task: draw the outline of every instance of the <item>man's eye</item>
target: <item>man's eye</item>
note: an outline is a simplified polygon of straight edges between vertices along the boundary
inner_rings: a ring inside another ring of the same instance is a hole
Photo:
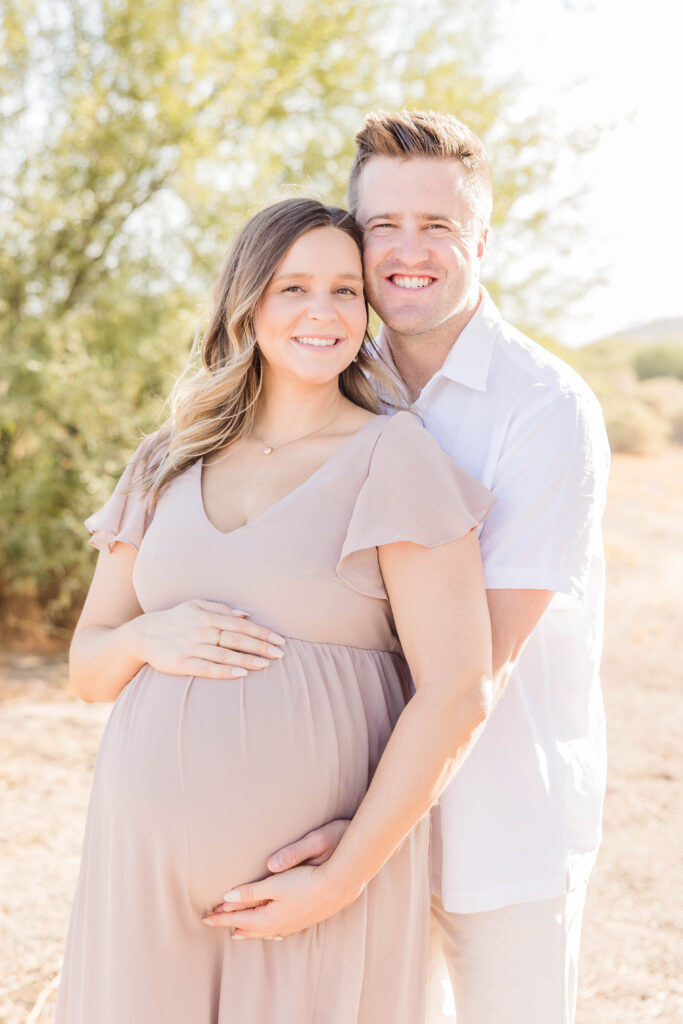
[[[436,223],[432,223],[426,226],[428,229],[449,230],[449,225],[445,224]]]
[[[350,295],[354,296],[358,293],[355,290],[347,286],[343,286],[337,290],[339,294]]]

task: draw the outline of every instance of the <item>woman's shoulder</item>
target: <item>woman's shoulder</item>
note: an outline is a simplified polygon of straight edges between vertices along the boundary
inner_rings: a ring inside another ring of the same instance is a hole
[[[426,446],[430,448],[437,444],[427,430],[419,416],[414,412],[408,409],[401,409],[391,414],[382,414],[375,416],[378,422],[378,440],[381,436],[383,443],[398,447],[408,444],[410,448]]]

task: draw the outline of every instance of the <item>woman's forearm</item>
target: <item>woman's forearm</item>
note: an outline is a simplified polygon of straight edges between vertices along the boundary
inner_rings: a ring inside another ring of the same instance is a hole
[[[341,888],[350,899],[355,898],[437,800],[473,745],[487,717],[491,700],[491,680],[482,676],[459,701],[445,700],[442,693],[419,690],[404,709],[384,751],[370,786],[353,819],[332,857],[324,866],[334,887]]]
[[[143,615],[115,627],[95,625],[76,631],[72,641],[69,654],[69,672],[72,685],[79,696],[85,701],[113,702],[146,662],[141,650],[138,621]]]

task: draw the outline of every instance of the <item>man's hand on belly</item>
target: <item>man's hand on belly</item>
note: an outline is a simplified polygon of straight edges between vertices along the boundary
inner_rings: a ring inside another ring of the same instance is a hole
[[[275,873],[283,872],[304,863],[319,865],[325,862],[333,854],[350,823],[350,819],[336,819],[306,834],[299,840],[280,849],[271,855],[267,863],[268,870]]]

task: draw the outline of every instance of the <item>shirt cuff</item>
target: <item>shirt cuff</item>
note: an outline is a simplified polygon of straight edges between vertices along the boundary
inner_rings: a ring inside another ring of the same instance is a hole
[[[484,566],[485,589],[529,589],[546,590],[564,594],[578,601],[583,601],[585,597],[585,586],[579,578],[553,569],[535,568],[506,568],[491,566]]]

